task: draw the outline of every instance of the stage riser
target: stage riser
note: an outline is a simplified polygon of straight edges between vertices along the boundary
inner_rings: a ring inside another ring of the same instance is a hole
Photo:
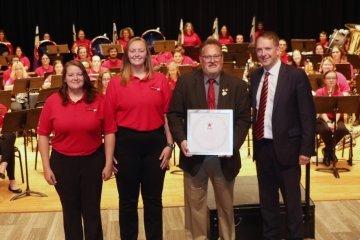
[[[234,206],[234,210],[236,229],[236,240],[258,240],[262,238],[262,222],[260,208],[259,204],[251,204],[253,205]],[[304,214],[304,235],[305,238],[315,238],[315,205],[311,200],[310,207],[310,213],[308,217]],[[209,210],[209,217],[210,239],[213,240],[218,240],[218,231],[217,210]],[[281,238],[287,238],[286,221],[286,215],[285,206],[281,204],[280,209],[280,227]],[[304,213],[306,213],[306,206],[304,203],[302,206]]]

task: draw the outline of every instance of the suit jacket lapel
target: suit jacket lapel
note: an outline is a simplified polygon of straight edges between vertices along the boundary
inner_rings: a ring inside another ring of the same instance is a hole
[[[207,109],[207,102],[205,90],[204,80],[203,76],[202,71],[198,71],[198,74],[195,75],[194,84],[194,92],[197,96],[199,105],[199,109]]]
[[[217,108],[220,109],[225,109],[229,107],[228,101],[229,97],[229,91],[234,90],[230,88],[229,83],[226,77],[225,78],[223,73],[222,71],[220,78],[220,81],[218,97],[218,103]]]
[[[278,80],[275,92],[273,108],[273,114],[275,113],[276,107],[279,101],[281,96],[282,96],[282,91],[284,91],[284,86],[286,83],[288,76],[286,67],[282,62],[280,68],[278,78]]]

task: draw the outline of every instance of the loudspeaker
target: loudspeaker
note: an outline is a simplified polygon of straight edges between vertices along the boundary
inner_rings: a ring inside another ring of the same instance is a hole
[[[240,176],[235,179],[234,194],[234,211],[236,238],[238,240],[257,240],[262,239],[262,221],[259,202],[257,180],[256,176]],[[304,238],[315,238],[315,206],[311,198],[308,205],[305,199],[305,190],[301,185],[304,232]],[[218,221],[215,200],[212,192],[212,186],[209,186],[208,191],[209,229],[210,239],[214,240],[218,240]],[[287,238],[286,221],[286,211],[281,196],[280,198],[280,227],[281,238]]]

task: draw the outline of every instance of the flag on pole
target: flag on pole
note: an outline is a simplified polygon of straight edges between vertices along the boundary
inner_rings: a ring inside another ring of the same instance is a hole
[[[73,40],[75,43],[76,41],[76,33],[75,24],[72,24]]]
[[[255,42],[255,24],[256,18],[257,17],[253,16],[252,23],[251,23],[250,38],[250,43],[254,44]]]
[[[35,35],[34,44],[36,48],[39,44],[40,40],[39,33],[39,29],[38,25],[36,26]]]
[[[118,38],[117,31],[117,27],[115,21],[113,24],[113,34],[112,38],[113,44],[116,44]]]
[[[212,35],[214,39],[219,40],[219,36],[218,25],[218,18],[216,17],[214,21],[212,31]]]
[[[183,24],[183,20],[181,17],[179,29],[178,44],[181,44],[181,46],[184,42],[184,35]]]

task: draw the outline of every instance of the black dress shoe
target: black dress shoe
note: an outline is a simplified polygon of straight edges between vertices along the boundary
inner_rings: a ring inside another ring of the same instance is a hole
[[[0,179],[5,179],[5,174],[0,172]]]
[[[22,189],[21,188],[15,189],[11,189],[10,184],[8,187],[8,190],[12,192],[17,194],[22,193]]]

